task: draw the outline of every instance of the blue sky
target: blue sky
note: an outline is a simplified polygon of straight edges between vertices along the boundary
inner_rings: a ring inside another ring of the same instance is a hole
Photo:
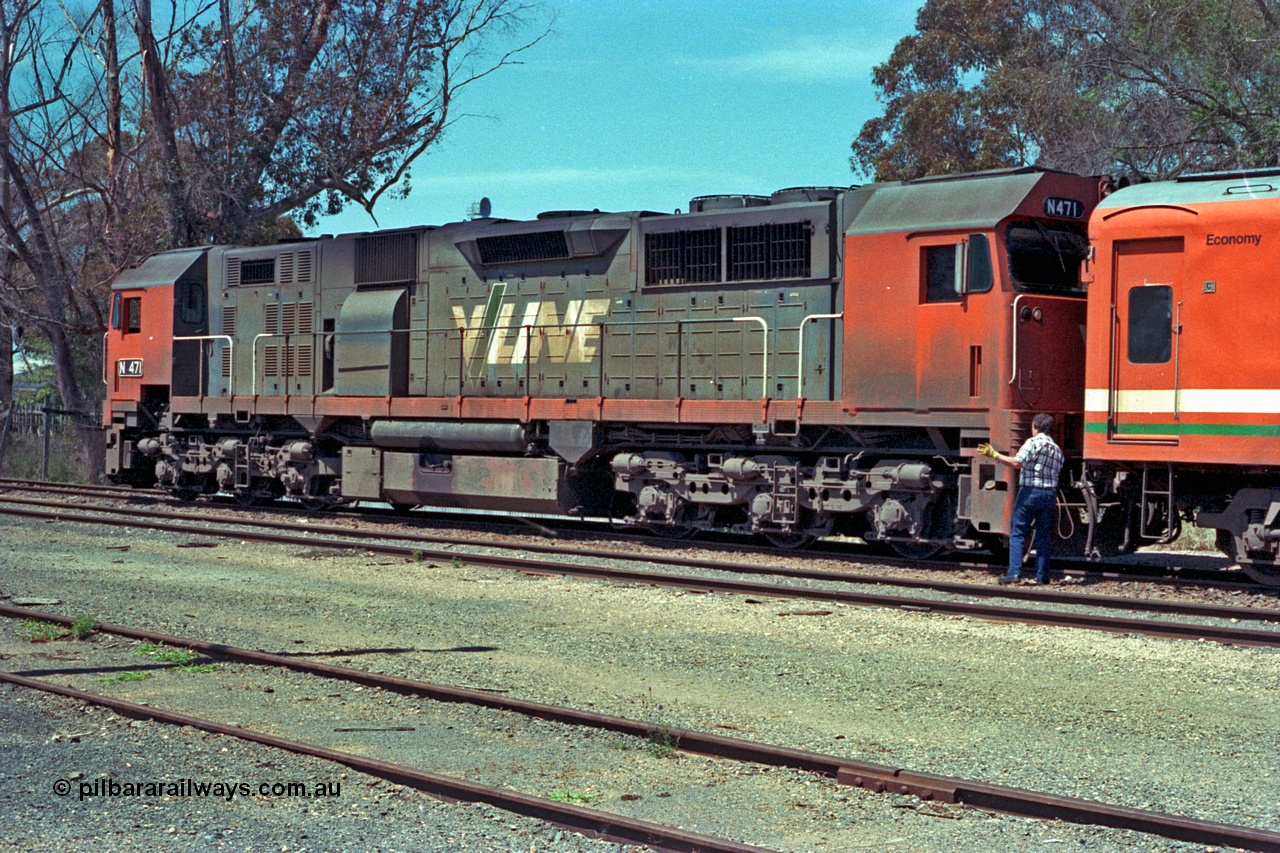
[[[549,0],[553,31],[514,65],[476,83],[454,106],[457,118],[440,145],[413,165],[411,195],[404,201],[383,200],[376,209],[377,225],[358,207],[325,220],[315,232],[335,233],[454,221],[464,218],[471,203],[489,196],[495,217],[525,219],[551,209],[684,210],[692,196],[717,193],[764,193],[796,185],[846,185],[860,180],[849,169],[850,143],[864,121],[880,112],[870,78],[872,66],[887,59],[896,41],[911,31],[920,2],[808,0],[777,2],[742,0]]]

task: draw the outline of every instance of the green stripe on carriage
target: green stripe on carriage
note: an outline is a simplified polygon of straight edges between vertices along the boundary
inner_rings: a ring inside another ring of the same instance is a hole
[[[1192,435],[1258,437],[1280,437],[1280,425],[1230,424],[1126,423],[1121,423],[1115,432],[1119,435]],[[1090,421],[1085,424],[1085,433],[1104,434],[1108,433],[1106,421]]]

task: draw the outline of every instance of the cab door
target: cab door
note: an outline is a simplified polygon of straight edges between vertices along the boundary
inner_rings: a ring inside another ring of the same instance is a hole
[[[109,361],[107,368],[108,385],[113,399],[140,399],[140,387],[146,377],[146,365],[143,329],[143,306],[146,290],[140,289],[118,290],[113,293],[108,343]]]
[[[1111,376],[1109,395],[1108,436],[1110,440],[1177,444],[1179,437],[1178,414],[1178,378],[1184,250],[1182,237],[1117,241],[1113,266]]]

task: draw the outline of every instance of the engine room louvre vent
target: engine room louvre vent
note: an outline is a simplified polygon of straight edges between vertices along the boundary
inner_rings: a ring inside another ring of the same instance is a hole
[[[309,251],[298,252],[297,258],[296,277],[296,283],[301,284],[309,283],[312,281],[313,259],[313,253]]]
[[[275,284],[275,258],[269,258],[261,260],[240,260],[240,285],[267,284]]]
[[[263,328],[266,335],[289,335],[300,334],[309,335],[313,333],[314,303],[308,302],[290,302],[286,303],[268,303],[263,306],[264,316]]]
[[[476,238],[482,264],[501,264],[548,260],[561,260],[571,258],[565,232],[561,230],[483,237]]]
[[[354,282],[357,286],[366,285],[405,284],[417,281],[417,233],[376,234],[355,239],[355,267]],[[308,255],[308,279],[310,276],[310,256]]]
[[[291,285],[294,281],[295,257],[294,253],[283,253],[278,257],[279,275],[279,283],[282,285]]]
[[[645,234],[645,280],[647,285],[671,285],[716,282],[721,280],[720,228],[707,229]]]
[[[774,279],[809,278],[811,273],[811,230],[808,222],[795,222],[727,228],[728,281]]]
[[[222,310],[222,335],[235,337],[237,310],[236,306],[224,306]],[[221,355],[221,376],[226,379],[231,377],[231,348],[224,340]]]

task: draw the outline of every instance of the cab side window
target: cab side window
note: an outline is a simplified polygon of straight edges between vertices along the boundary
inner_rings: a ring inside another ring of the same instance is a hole
[[[120,293],[115,293],[113,296],[110,322],[111,328],[118,330],[121,328],[121,312],[122,298]]]
[[[924,277],[923,288],[923,303],[961,302],[967,293],[982,293],[990,291],[994,284],[994,275],[988,238],[985,234],[975,233],[956,243],[924,247],[922,261]]]
[[[141,331],[141,297],[134,298],[125,298],[123,301],[123,334],[137,333]]]
[[[205,312],[206,308],[205,293],[203,285],[197,282],[184,282],[180,285],[179,298],[179,315],[182,322],[190,326],[201,326],[205,321]]]
[[[927,303],[956,302],[962,300],[962,294],[956,291],[956,279],[957,245],[928,246],[923,249],[924,255],[925,291],[923,300]]]

